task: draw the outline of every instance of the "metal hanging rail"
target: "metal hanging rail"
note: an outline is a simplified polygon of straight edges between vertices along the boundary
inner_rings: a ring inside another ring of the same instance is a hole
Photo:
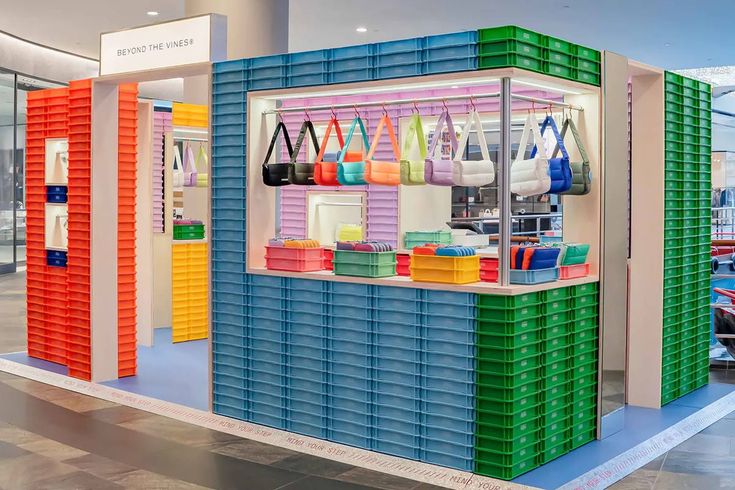
[[[376,101],[334,104],[327,105],[305,106],[292,107],[273,109],[263,111],[263,114],[279,114],[289,112],[302,112],[341,109],[395,105],[414,104],[433,102],[443,102],[453,100],[459,100],[489,98],[500,98],[501,92],[492,92],[494,93],[466,94],[402,99],[383,101]],[[583,107],[558,101],[515,94],[511,94],[511,98],[538,103],[542,106],[552,106],[565,108],[580,111],[584,111]]]

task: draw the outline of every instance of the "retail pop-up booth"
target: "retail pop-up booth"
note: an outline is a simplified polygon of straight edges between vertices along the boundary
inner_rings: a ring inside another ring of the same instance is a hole
[[[211,287],[207,316],[211,330],[210,406],[214,413],[361,448],[509,480],[618,429],[602,395],[609,373],[622,373],[629,404],[657,408],[707,383],[708,229],[710,86],[690,79],[518,27],[502,27],[382,43],[136,72],[122,67],[94,81],[73,82],[68,91],[29,98],[28,229],[29,355],[69,364],[69,375],[99,380],[131,374],[134,360],[113,373],[107,353],[134,352],[127,321],[155,286],[130,287],[153,260],[139,248],[144,235],[168,228],[169,213],[143,230],[135,226],[134,157],[135,89],[123,83],[212,71],[210,209],[203,219],[209,232],[208,261],[195,261],[185,271],[210,280],[205,286],[186,276],[181,287]],[[519,227],[513,204],[523,201],[557,205],[556,233],[528,238]],[[495,194],[497,208],[462,217],[482,225],[471,232],[454,225],[454,189],[471,187]],[[68,143],[68,182],[65,188],[53,165]],[[626,160],[632,168],[629,256]],[[53,226],[68,215],[68,250]],[[156,169],[138,173],[138,189],[152,179]],[[66,193],[68,210],[47,198]],[[117,310],[118,323],[109,326],[110,310]],[[163,195],[173,197],[173,186],[163,183]]]

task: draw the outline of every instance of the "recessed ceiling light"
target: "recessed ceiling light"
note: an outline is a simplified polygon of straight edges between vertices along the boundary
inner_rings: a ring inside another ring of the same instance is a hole
[[[457,85],[453,85],[452,84],[451,89],[457,89],[460,87]]]
[[[147,14],[149,16],[158,16],[159,14],[159,12],[155,11],[148,11]]]
[[[360,26],[356,28],[356,32],[360,33],[364,33],[367,32],[367,28],[363,26]]]
[[[665,43],[664,46],[667,47],[671,47],[671,43]]]

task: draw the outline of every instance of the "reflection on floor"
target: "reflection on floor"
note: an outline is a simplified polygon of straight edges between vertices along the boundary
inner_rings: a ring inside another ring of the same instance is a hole
[[[200,340],[175,343],[171,343],[171,328],[154,330],[154,347],[138,346],[138,375],[106,382],[105,385],[142,395],[203,410],[209,410],[208,395],[208,340]]]
[[[26,296],[25,292],[26,284],[26,273],[24,271],[12,274],[0,275],[0,312],[2,316],[0,320],[0,353],[26,351]]]
[[[603,373],[602,385],[603,389],[602,396],[602,409],[601,413],[604,415],[612,412],[623,406],[625,402],[625,387],[624,372],[617,370],[605,370]]]
[[[639,469],[610,488],[617,490],[671,490],[735,488],[735,475],[733,466],[735,462],[735,411],[727,416],[650,463]],[[735,384],[735,370],[713,370],[710,375],[710,382]]]
[[[0,463],[0,489],[82,489],[89,490],[126,489],[284,489],[355,490],[373,488],[389,490],[430,490],[436,487],[232,436],[21,378],[0,372]]]

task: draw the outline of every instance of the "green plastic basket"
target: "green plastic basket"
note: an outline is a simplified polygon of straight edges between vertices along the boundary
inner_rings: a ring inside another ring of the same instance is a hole
[[[396,276],[396,252],[360,252],[344,250],[335,250],[332,262],[334,269],[334,274],[339,275],[376,278],[383,277]]]

